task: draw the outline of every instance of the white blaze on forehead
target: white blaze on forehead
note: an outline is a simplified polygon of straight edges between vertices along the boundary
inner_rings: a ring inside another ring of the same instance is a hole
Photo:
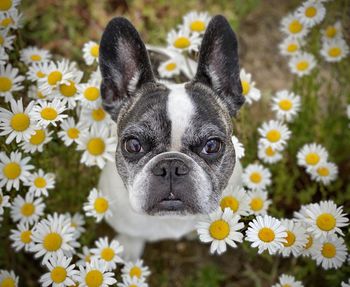
[[[187,93],[185,89],[184,84],[168,84],[167,87],[171,90],[168,96],[167,107],[167,113],[168,117],[171,122],[171,150],[180,150],[181,146],[181,140],[183,135],[187,128],[190,124],[191,119],[195,112],[195,108],[193,103],[191,99]]]

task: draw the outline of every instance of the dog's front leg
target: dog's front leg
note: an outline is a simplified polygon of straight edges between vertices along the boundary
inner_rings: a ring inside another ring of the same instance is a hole
[[[124,248],[123,255],[123,259],[126,261],[131,261],[135,262],[138,259],[140,259],[143,253],[145,244],[145,240],[141,238],[133,237],[128,235],[122,234],[120,234],[116,236],[116,238]]]

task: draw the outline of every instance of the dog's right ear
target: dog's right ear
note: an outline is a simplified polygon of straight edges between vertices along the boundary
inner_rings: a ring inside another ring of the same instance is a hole
[[[116,17],[109,22],[102,36],[99,51],[99,63],[102,76],[101,91],[104,109],[111,114],[112,117],[116,122],[121,106],[131,100],[135,91],[145,84],[151,82],[155,82],[148,54],[145,46],[134,26],[126,19],[121,17]]]

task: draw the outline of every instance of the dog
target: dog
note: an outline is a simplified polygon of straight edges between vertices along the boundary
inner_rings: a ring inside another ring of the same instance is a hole
[[[167,239],[178,239],[195,230],[196,224],[200,218],[218,208],[218,203],[223,190],[233,186],[240,185],[242,169],[240,163],[235,160],[235,152],[231,137],[233,132],[232,119],[244,102],[239,74],[238,46],[236,36],[226,19],[218,14],[209,23],[200,48],[197,71],[193,79],[187,83],[177,84],[165,83],[157,80],[154,75],[147,50],[137,31],[127,19],[118,17],[111,20],[104,31],[100,44],[99,63],[102,77],[101,88],[104,109],[109,113],[116,124],[117,146],[114,163],[107,163],[102,172],[99,183],[99,189],[110,199],[113,216],[106,222],[118,232],[118,239],[124,246],[126,259],[138,259],[142,254],[145,242]]]

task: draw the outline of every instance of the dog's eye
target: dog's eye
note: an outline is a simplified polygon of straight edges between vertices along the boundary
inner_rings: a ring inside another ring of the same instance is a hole
[[[207,154],[213,154],[218,153],[221,149],[221,141],[220,141],[217,139],[211,139],[209,140],[208,140],[202,150],[202,153]]]
[[[143,151],[141,144],[138,139],[134,138],[130,138],[132,139],[128,139],[125,143],[125,150],[130,153],[138,153]]]

